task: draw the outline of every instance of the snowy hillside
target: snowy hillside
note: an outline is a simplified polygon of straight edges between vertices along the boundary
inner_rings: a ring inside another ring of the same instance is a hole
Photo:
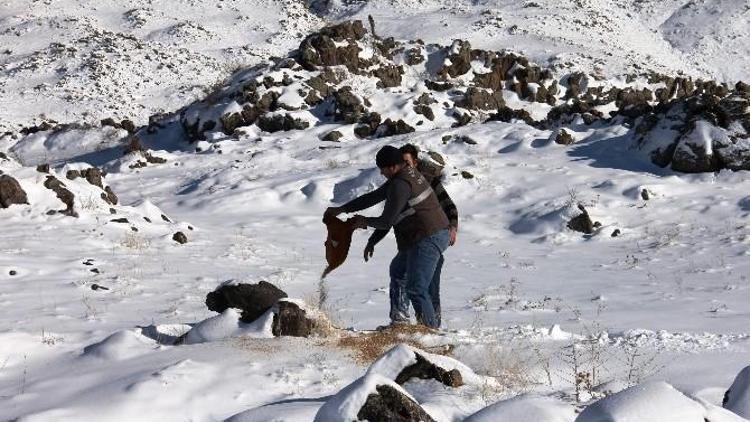
[[[134,2],[126,3],[6,0],[0,11],[0,131],[0,283],[0,420],[79,421],[119,420],[276,421],[395,420],[395,412],[435,421],[737,421],[749,419],[747,302],[750,298],[750,91],[747,54],[749,8],[742,1],[492,1]],[[443,327],[435,332],[415,327],[374,331],[388,321],[388,265],[396,250],[392,235],[380,243],[369,263],[361,257],[369,233],[356,231],[347,262],[321,281],[325,265],[323,211],[382,184],[373,156],[383,146],[409,143],[443,164],[444,184],[460,211],[458,243],[447,251],[442,283]],[[255,291],[264,303],[245,303],[231,295]]]

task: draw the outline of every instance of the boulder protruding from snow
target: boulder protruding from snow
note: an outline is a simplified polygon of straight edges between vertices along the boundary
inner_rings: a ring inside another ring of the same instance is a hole
[[[385,421],[394,422],[433,422],[434,420],[417,402],[413,397],[400,386],[391,380],[381,375],[369,373],[358,379],[330,398],[319,410],[313,422]]]
[[[476,376],[469,368],[457,361],[448,357],[430,354],[405,344],[398,344],[385,353],[372,364],[368,370],[368,374],[372,373],[379,374],[393,380],[398,384],[402,385],[413,379],[432,379],[450,387],[460,387],[468,380],[476,381]]]
[[[307,317],[307,312],[294,302],[283,300],[278,301],[278,310],[275,314],[273,319],[272,332],[274,336],[282,336],[309,337],[312,332],[314,324],[313,320]]]
[[[256,284],[232,284],[231,282],[225,283],[212,292],[208,293],[206,300],[206,305],[210,310],[221,313],[230,308],[242,309],[241,320],[244,322],[251,322],[258,318],[271,308],[281,299],[288,297],[286,293],[272,284],[265,281],[261,281]]]
[[[28,198],[26,193],[22,188],[17,180],[9,175],[5,174],[0,175],[0,208],[7,208],[11,205],[16,204],[28,204]]]

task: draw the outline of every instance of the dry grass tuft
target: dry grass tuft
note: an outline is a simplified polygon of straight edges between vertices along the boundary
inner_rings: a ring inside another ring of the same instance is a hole
[[[431,329],[421,325],[397,325],[380,331],[353,333],[346,334],[340,337],[336,344],[339,348],[349,349],[353,354],[355,360],[360,363],[365,364],[372,363],[386,351],[397,344],[404,343],[417,348],[426,349],[426,347],[419,341],[418,337],[427,334],[434,334]],[[429,351],[443,354],[449,354],[452,348],[443,348],[439,350],[431,350]]]

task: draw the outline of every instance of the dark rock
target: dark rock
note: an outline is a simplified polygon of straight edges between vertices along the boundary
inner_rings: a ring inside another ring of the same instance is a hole
[[[62,213],[71,216],[77,217],[77,213],[74,210],[74,201],[75,195],[65,187],[65,186],[60,180],[51,175],[46,177],[44,184],[45,187],[55,192],[57,197],[66,205],[66,209],[60,212]]]
[[[353,130],[354,133],[357,137],[362,138],[366,138],[370,136],[373,132],[372,128],[368,125],[364,124],[358,124]]]
[[[206,298],[206,304],[209,310],[220,313],[229,308],[236,308],[242,310],[241,319],[244,322],[252,322],[261,316],[280,300],[287,297],[287,294],[272,284],[265,281],[261,281],[257,284],[249,284],[223,285],[214,291],[209,293]]]
[[[268,91],[261,96],[260,99],[256,102],[254,107],[259,116],[262,112],[275,111],[278,107],[278,99],[281,95],[275,91]],[[250,115],[244,116],[242,117],[252,117],[251,113]],[[247,121],[248,119],[244,119]]]
[[[129,224],[129,220],[127,218],[123,217],[122,218],[118,218],[110,220],[112,222],[125,224]]]
[[[612,232],[611,237],[617,237],[621,235],[621,233],[620,229],[616,229]]]
[[[465,179],[473,179],[475,176],[471,173],[467,171],[463,170],[460,174]]]
[[[650,198],[650,193],[646,188],[642,189],[640,194],[642,199],[645,200],[649,200]]]
[[[470,110],[497,110],[505,105],[501,92],[491,92],[474,87],[467,88],[467,90],[462,99],[458,103],[459,106]]]
[[[585,74],[580,72],[575,73],[571,74],[564,80],[567,84],[567,90],[564,99],[576,98],[587,88],[588,84],[588,78]]]
[[[99,168],[92,167],[81,171],[80,175],[86,179],[90,184],[98,187],[103,188],[102,180],[103,174]]]
[[[0,207],[7,208],[11,205],[16,204],[28,204],[28,198],[26,193],[22,188],[17,180],[9,175],[5,174],[0,175]]]
[[[344,65],[352,72],[356,73],[360,67],[359,48],[355,41],[363,38],[366,32],[361,21],[355,20],[324,28],[319,32],[308,36],[299,47],[297,61],[304,69],[312,71],[321,66],[333,66]],[[344,47],[339,44],[348,41]]]
[[[563,145],[569,145],[574,144],[575,140],[567,131],[563,129],[559,129],[554,136],[554,141],[556,144]]]
[[[312,331],[314,323],[311,319],[307,318],[305,310],[300,308],[296,303],[280,300],[278,304],[279,309],[277,314],[274,315],[272,326],[272,332],[274,336],[282,336],[309,337]]]
[[[578,207],[582,213],[577,216],[572,218],[567,224],[567,226],[569,229],[587,234],[592,234],[594,231],[595,225],[590,218],[588,213],[583,206],[584,205],[579,204]]]
[[[386,119],[377,129],[376,133],[378,137],[382,137],[393,136],[403,134],[411,133],[416,130],[401,119],[394,122],[390,119]]]
[[[182,232],[177,232],[173,234],[172,240],[173,240],[180,244],[186,244],[188,240],[186,235]]]
[[[125,119],[120,122],[120,126],[129,133],[131,134],[135,133],[136,129],[135,123],[128,119]]]
[[[166,222],[171,223],[171,221],[166,215],[162,214],[161,215],[162,220]]]
[[[80,177],[81,177],[81,172],[78,170],[68,170],[66,173],[66,178],[70,180],[74,180]]]
[[[98,291],[96,290],[101,290],[105,291],[110,290],[109,288],[95,283],[94,282],[91,286],[91,290]]]
[[[521,109],[515,110],[510,108],[506,106],[501,106],[496,113],[491,114],[485,122],[500,121],[509,123],[515,120],[522,120],[527,124],[531,126],[539,126],[538,124],[532,117],[528,111]]]
[[[438,366],[426,359],[420,353],[415,353],[416,359],[415,363],[403,369],[396,378],[395,382],[402,385],[413,378],[424,379],[432,379],[442,383],[447,386],[455,388],[464,385],[461,373],[456,369],[448,371]]]
[[[38,172],[45,173],[49,173],[50,171],[50,165],[48,164],[39,164],[36,169]]]
[[[416,104],[414,108],[415,113],[425,116],[428,120],[433,121],[435,117],[434,113],[432,109],[429,105],[420,104]]]
[[[338,131],[334,130],[326,134],[322,139],[323,141],[334,142],[339,142],[339,140],[344,136]]]
[[[457,136],[454,138],[454,142],[467,144],[468,145],[476,145],[477,143],[475,140],[467,135],[459,135],[461,136]]]
[[[245,121],[244,114],[241,112],[235,112],[226,114],[220,117],[224,133],[228,135],[232,134],[239,127],[247,125]]]
[[[457,120],[456,121],[452,126],[453,128],[457,127],[464,126],[470,123],[471,121],[471,115],[468,113],[462,113],[458,110],[454,110],[453,114],[453,118]]]
[[[282,114],[265,114],[256,121],[257,126],[263,131],[271,133],[280,131],[301,130],[309,127],[309,122],[296,118],[295,118],[288,114],[280,115]]]
[[[450,82],[439,82],[435,81],[425,80],[425,86],[429,89],[433,91],[440,92],[448,91],[454,87]]]
[[[457,50],[455,54],[449,54],[448,57],[450,64],[444,67],[438,71],[438,75],[444,78],[449,76],[453,78],[464,74],[471,70],[471,46],[468,41],[460,40],[455,40],[449,50]]]
[[[377,393],[373,393],[368,396],[364,404],[357,414],[358,421],[366,421],[413,422],[434,422],[434,420],[421,406],[391,386],[385,385],[378,385],[376,388]]]
[[[401,85],[403,75],[404,71],[402,66],[392,65],[385,65],[387,66],[382,66],[372,71],[373,76],[377,77],[380,81],[377,83],[377,87],[380,88],[396,87]]]
[[[413,48],[408,50],[404,54],[406,63],[411,66],[414,66],[424,62],[425,58],[422,53],[422,48]]]
[[[15,270],[10,270],[9,273],[10,276],[14,276],[17,275],[17,271]]]
[[[114,120],[114,119],[110,117],[101,120],[100,123],[102,127],[107,126],[113,127],[119,129],[121,128],[121,125]]]
[[[354,123],[359,121],[365,113],[366,110],[362,100],[353,93],[350,86],[344,86],[334,93],[335,103],[335,120],[342,120],[347,123]]]
[[[116,205],[118,204],[118,198],[112,190],[110,186],[108,186],[104,188],[104,192],[105,191],[103,195],[106,195],[106,200],[109,204]]]

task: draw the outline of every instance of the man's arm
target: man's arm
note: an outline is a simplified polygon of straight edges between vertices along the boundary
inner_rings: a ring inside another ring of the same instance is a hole
[[[386,200],[388,187],[391,183],[385,183],[375,190],[360,196],[350,201],[338,208],[343,212],[349,213],[359,211],[370,207],[384,200]]]
[[[438,178],[433,180],[432,187],[436,195],[441,207],[445,213],[449,221],[450,227],[457,229],[458,227],[458,215],[457,208],[442,184]]]
[[[370,237],[367,242],[367,246],[371,246],[373,247],[378,243],[388,234],[389,230],[378,229],[374,231]]]
[[[367,226],[387,231],[394,225],[399,215],[405,208],[411,195],[411,188],[408,182],[400,179],[392,179],[387,185],[387,189],[383,213],[378,217],[366,217],[365,220]]]

